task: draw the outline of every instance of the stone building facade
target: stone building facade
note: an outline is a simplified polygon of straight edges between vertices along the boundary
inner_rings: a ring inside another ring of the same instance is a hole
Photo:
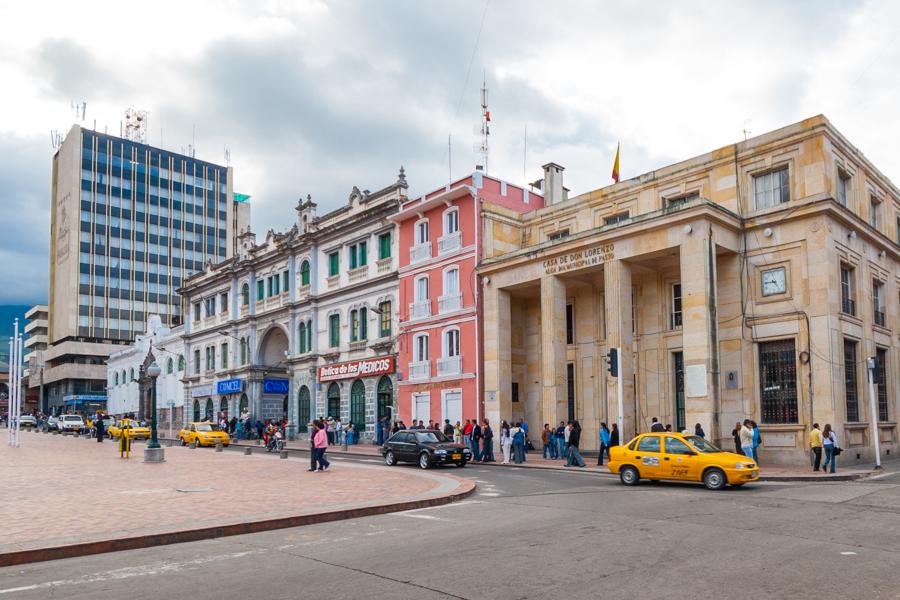
[[[270,230],[260,244],[249,231],[241,234],[237,256],[217,264],[208,263],[203,272],[187,279],[179,291],[185,311],[186,419],[238,415],[246,411],[255,419],[287,420],[289,435],[304,435],[310,418],[330,416],[352,421],[365,436],[373,436],[376,418],[394,412],[396,381],[395,357],[397,258],[395,226],[389,220],[405,197],[406,181],[402,167],[397,181],[374,193],[354,187],[345,206],[319,217],[315,205],[309,198],[297,205],[296,225],[282,234]]]
[[[560,180],[544,189],[545,208],[522,215],[496,207],[484,207],[484,259],[478,273],[484,282],[484,399],[486,415],[493,420],[525,418],[532,428],[577,417],[584,424],[583,447],[596,450],[600,421],[618,421],[617,380],[608,373],[608,350],[620,347],[619,371],[623,392],[624,439],[648,429],[654,416],[678,429],[702,425],[708,436],[727,449],[733,447],[730,434],[735,422],[748,417],[759,422],[762,435],[761,462],[800,463],[808,461],[807,433],[812,422],[831,423],[845,449],[844,462],[872,460],[871,419],[876,418],[883,454],[896,455],[900,378],[900,190],[821,115],[567,200]],[[869,410],[866,358],[875,357],[876,412]]]

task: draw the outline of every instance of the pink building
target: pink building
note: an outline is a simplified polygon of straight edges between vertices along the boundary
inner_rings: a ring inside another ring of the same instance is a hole
[[[399,418],[410,426],[413,420],[458,421],[481,418],[482,410],[480,366],[481,362],[481,283],[475,272],[481,256],[481,204],[490,203],[518,212],[526,212],[544,207],[541,195],[476,171],[472,174],[425,195],[405,202],[393,219],[398,225],[399,257],[399,328],[398,369],[403,375],[398,387]]]

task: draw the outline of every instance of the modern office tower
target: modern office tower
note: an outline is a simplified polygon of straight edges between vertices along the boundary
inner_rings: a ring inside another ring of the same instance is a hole
[[[26,389],[25,398],[25,405],[33,404],[42,412],[46,408],[43,401],[43,358],[48,344],[48,307],[44,305],[35,305],[26,312],[25,317],[26,321],[25,330],[26,338],[24,342],[25,352],[24,356],[25,366],[23,377]]]
[[[159,314],[167,327],[181,322],[180,304],[176,291],[185,277],[202,269],[207,262],[217,263],[233,254],[238,233],[249,227],[249,203],[234,200],[231,168],[124,139],[75,126],[71,129],[52,159],[49,312],[49,346],[45,353],[44,385],[51,411],[104,404],[106,399],[106,357],[142,332],[149,314]]]

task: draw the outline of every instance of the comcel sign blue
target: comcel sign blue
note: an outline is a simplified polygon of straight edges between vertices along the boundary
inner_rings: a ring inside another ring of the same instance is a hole
[[[286,379],[264,379],[263,384],[263,393],[268,394],[288,394],[289,390],[289,381]]]
[[[217,382],[217,393],[219,394],[240,393],[243,389],[243,379],[231,379]]]

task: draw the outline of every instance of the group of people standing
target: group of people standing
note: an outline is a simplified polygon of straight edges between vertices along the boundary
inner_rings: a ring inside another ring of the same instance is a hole
[[[836,458],[842,451],[837,439],[836,435],[830,424],[826,424],[823,430],[819,430],[819,423],[814,423],[809,435],[809,442],[812,455],[811,460],[813,464],[813,470],[817,472],[821,470],[823,473],[827,472],[830,465],[830,473],[835,473],[836,465]],[[823,451],[825,456],[825,462],[821,463]]]
[[[761,445],[762,441],[758,426],[756,422],[750,419],[745,419],[742,423],[737,421],[732,432],[736,453],[741,454],[753,459],[759,466],[758,453],[758,447]]]

